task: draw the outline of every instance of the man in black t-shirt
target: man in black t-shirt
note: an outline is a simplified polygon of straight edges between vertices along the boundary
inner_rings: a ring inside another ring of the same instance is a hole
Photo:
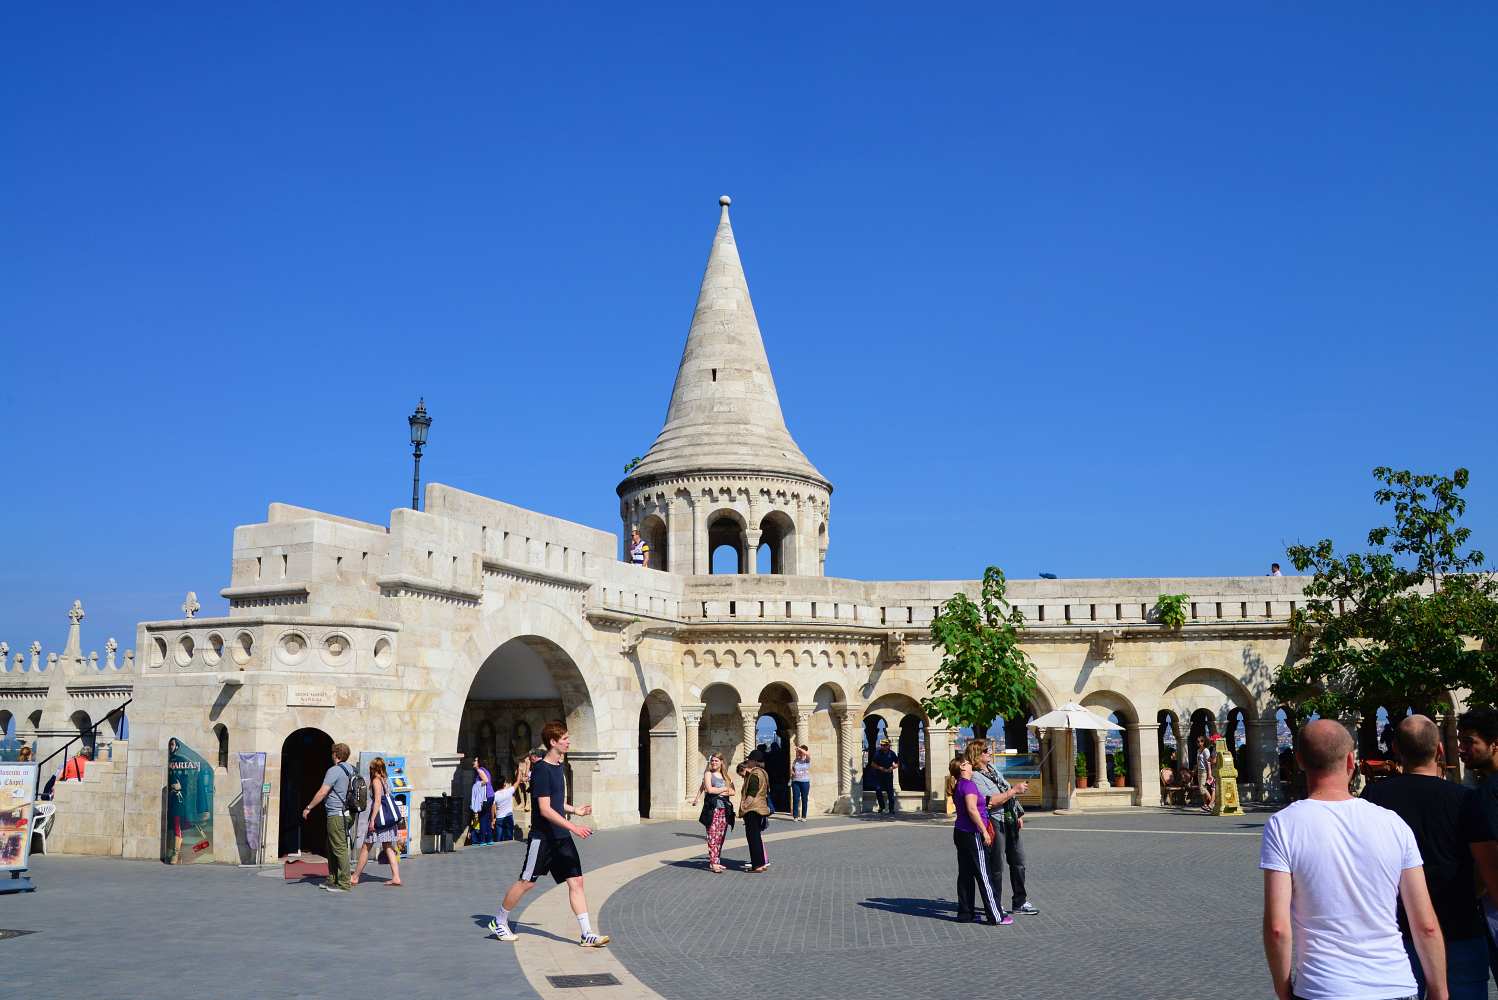
[[[1447,985],[1451,998],[1486,998],[1488,948],[1481,909],[1474,891],[1474,846],[1493,840],[1473,790],[1443,778],[1439,727],[1425,715],[1410,715],[1400,721],[1392,736],[1404,768],[1403,773],[1367,785],[1362,798],[1397,813],[1412,829],[1424,866],[1424,875],[1445,945]],[[1402,904],[1397,916],[1420,996],[1425,996],[1426,984]]]
[[[1459,749],[1462,760],[1479,777],[1475,797],[1491,838],[1498,834],[1498,711],[1491,708],[1476,708],[1462,714],[1458,719]],[[1491,841],[1474,847],[1473,852],[1481,882],[1486,888],[1483,904],[1488,935],[1489,969],[1494,980],[1498,982],[1498,946],[1494,942],[1494,926],[1498,921],[1498,843]]]
[[[519,878],[507,891],[495,916],[488,926],[490,934],[502,941],[515,941],[516,937],[509,924],[510,913],[543,874],[549,873],[557,884],[567,883],[571,906],[581,929],[580,946],[601,948],[609,943],[609,936],[593,932],[587,911],[580,860],[572,836],[586,839],[594,832],[588,827],[572,823],[567,816],[591,816],[592,805],[575,807],[566,801],[564,760],[571,740],[561,721],[551,721],[543,727],[541,736],[546,755],[532,764],[531,775],[532,826],[526,846],[526,855]]]

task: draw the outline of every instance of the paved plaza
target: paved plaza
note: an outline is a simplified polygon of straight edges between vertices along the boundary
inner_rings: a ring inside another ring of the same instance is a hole
[[[800,1000],[868,996],[974,995],[1042,1000],[1088,996],[1207,998],[1268,996],[1258,931],[1259,876],[1255,865],[1262,814],[1235,818],[1136,811],[1086,816],[1034,816],[1026,831],[1032,897],[1043,912],[1000,928],[953,923],[954,868],[948,821],[825,818],[803,825],[772,822],[769,873],[709,875],[700,859],[701,828],[691,823],[659,823],[599,834],[582,845],[595,921],[615,942],[605,953],[579,950],[563,892],[538,888],[520,914],[518,946],[485,940],[482,925],[522,860],[518,844],[412,859],[403,871],[405,888],[385,887],[383,867],[347,897],[281,879],[279,871],[69,857],[37,858],[38,893],[0,897],[0,927],[35,932],[0,942],[7,984],[23,983],[31,997],[74,996],[106,990],[113,996],[345,997],[349,996],[658,997],[685,1000],[722,995],[782,993]],[[623,986],[553,990],[546,974],[613,973]],[[728,858],[743,860],[742,832],[729,840]]]

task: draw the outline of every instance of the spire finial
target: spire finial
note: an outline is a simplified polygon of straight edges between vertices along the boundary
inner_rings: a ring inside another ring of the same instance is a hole
[[[731,198],[726,194],[719,197],[719,204],[726,209],[731,203]]]

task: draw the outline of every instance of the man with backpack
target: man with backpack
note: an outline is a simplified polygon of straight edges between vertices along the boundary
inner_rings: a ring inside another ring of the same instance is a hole
[[[328,878],[323,889],[335,893],[351,891],[351,877],[349,832],[360,811],[367,807],[368,797],[367,784],[363,776],[347,764],[351,752],[348,745],[340,742],[332,747],[332,765],[326,772],[321,787],[302,813],[303,820],[320,803],[325,807],[328,842]]]

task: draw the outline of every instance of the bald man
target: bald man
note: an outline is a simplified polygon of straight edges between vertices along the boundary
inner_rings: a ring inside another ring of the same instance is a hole
[[[1394,812],[1410,826],[1423,861],[1425,881],[1440,928],[1446,955],[1447,986],[1452,1000],[1487,1000],[1488,948],[1481,908],[1474,893],[1475,854],[1485,846],[1491,847],[1491,837],[1475,791],[1443,777],[1443,750],[1437,725],[1425,715],[1409,715],[1392,728],[1392,744],[1404,766],[1403,773],[1371,783],[1362,794],[1364,799]],[[1423,997],[1425,980],[1410,933],[1407,915],[1401,905],[1398,917],[1405,948]]]
[[[1301,728],[1295,758],[1307,779],[1308,796],[1273,815],[1264,827],[1260,865],[1264,872],[1263,942],[1275,992],[1279,1000],[1399,1000],[1416,996],[1418,988],[1395,916],[1402,899],[1430,1000],[1449,1000],[1441,929],[1431,905],[1419,852],[1411,827],[1391,811],[1353,797],[1347,789],[1355,769],[1354,741],[1343,725],[1331,720],[1316,720]]]

